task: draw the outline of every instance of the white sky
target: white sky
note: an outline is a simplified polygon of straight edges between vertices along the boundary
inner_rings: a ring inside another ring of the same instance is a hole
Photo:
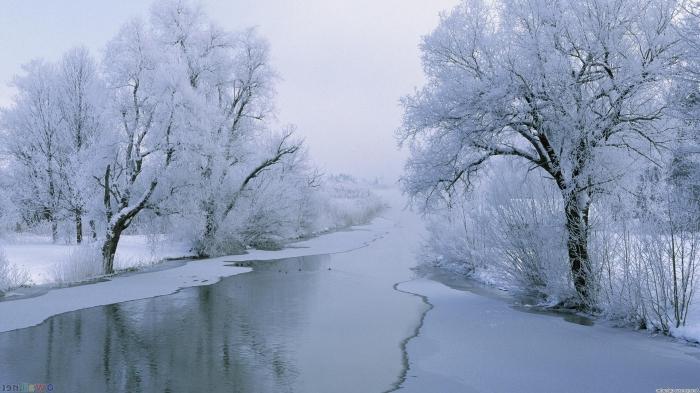
[[[203,4],[209,15],[223,27],[233,30],[255,25],[270,42],[274,66],[283,79],[279,84],[277,103],[280,121],[297,124],[299,133],[305,138],[313,160],[327,172],[344,172],[364,176],[381,176],[394,180],[400,173],[405,155],[396,150],[394,131],[400,124],[401,114],[398,99],[423,83],[418,47],[421,36],[430,32],[438,23],[438,13],[454,6],[458,0],[204,0]],[[38,57],[54,60],[71,47],[85,45],[100,57],[102,47],[131,16],[146,16],[151,2],[140,0],[99,1],[91,0],[3,0],[0,9],[0,105],[7,105],[13,93],[7,85],[20,70],[21,64]]]

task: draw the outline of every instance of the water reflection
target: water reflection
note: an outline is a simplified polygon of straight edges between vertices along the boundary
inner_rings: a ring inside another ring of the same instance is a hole
[[[253,391],[292,391],[300,375],[297,365],[301,334],[307,324],[306,307],[302,307],[314,293],[320,272],[328,269],[329,256],[314,256],[254,264],[253,272],[225,279],[213,285],[186,289],[172,295],[88,309],[56,316],[36,327],[0,334],[0,383],[52,383],[57,391],[120,392],[125,391],[174,392],[207,391],[248,392]]]

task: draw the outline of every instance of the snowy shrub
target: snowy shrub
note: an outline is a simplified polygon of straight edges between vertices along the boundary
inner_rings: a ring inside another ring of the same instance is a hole
[[[593,272],[596,279],[595,297],[599,308],[604,316],[620,323],[657,330],[667,334],[674,329],[684,326],[694,299],[698,277],[698,249],[700,245],[700,223],[697,211],[699,207],[692,181],[675,182],[679,179],[678,173],[664,176],[658,169],[649,169],[639,180],[632,201],[619,198],[604,199],[594,211],[590,247]]]
[[[427,227],[429,235],[423,246],[423,257],[435,266],[448,269],[460,274],[470,275],[476,272],[477,268],[483,267],[485,262],[492,259],[486,253],[487,249],[484,240],[484,226],[478,226],[474,225],[468,208],[463,203],[449,209],[441,214],[430,218]]]
[[[429,236],[424,246],[424,252],[431,264],[464,274],[474,275],[500,285],[538,296],[541,300],[553,303],[564,301],[573,296],[569,275],[563,217],[561,213],[562,197],[551,186],[533,174],[529,182],[522,182],[518,177],[517,169],[506,163],[494,167],[494,173],[499,173],[499,177],[490,177],[476,185],[469,197],[461,196],[452,201],[443,209],[433,214],[428,226]]]
[[[189,225],[182,225],[178,237],[186,239],[195,239],[195,249],[208,256],[238,254],[249,248],[273,250],[281,248],[287,242],[315,235],[327,231],[367,223],[381,212],[385,207],[385,203],[370,190],[371,185],[347,175],[330,176],[322,178],[311,172],[299,172],[293,168],[288,171],[283,168],[276,174],[270,173],[264,178],[250,183],[245,191],[239,195],[235,207],[219,226],[214,236],[206,239],[200,236],[202,230],[191,230],[195,228],[202,228],[206,222],[196,217],[182,217],[189,220]]]
[[[315,201],[313,220],[308,229],[314,232],[337,228],[342,228],[357,225],[366,224],[379,214],[386,206],[385,202],[372,191],[371,186],[349,175],[330,176],[321,183],[319,194]]]
[[[595,291],[597,307],[601,310],[605,317],[622,325],[629,325],[640,327],[646,327],[645,307],[642,296],[642,276],[644,268],[639,259],[635,257],[635,250],[639,240],[633,236],[626,220],[616,222],[610,218],[609,210],[605,209],[596,219],[591,231],[590,252],[594,275],[598,284]]]
[[[4,235],[15,231],[19,225],[20,219],[17,207],[11,199],[11,195],[5,184],[0,183],[0,205],[0,235]],[[4,173],[0,173],[1,176]]]
[[[637,231],[631,234],[624,234],[622,242],[615,250],[607,250],[601,253],[604,257],[598,293],[599,305],[605,315],[611,319],[635,324],[636,326],[652,328],[667,333],[673,328],[684,326],[692,303],[698,278],[698,249],[700,245],[700,233],[696,232],[664,233],[663,228],[643,226],[645,232]]]
[[[698,276],[700,237],[698,230],[679,230],[675,222],[651,223],[638,221],[634,231],[622,229],[619,234],[609,233],[606,237],[619,239],[615,247],[600,253],[603,257],[598,298],[600,306],[608,318],[625,322],[631,322],[640,327],[652,328],[667,334],[673,328],[677,328],[685,325],[688,313],[694,299]]]
[[[677,328],[685,324],[687,314],[694,290],[696,278],[695,274],[698,261],[698,251],[700,237],[699,233],[672,233],[668,235],[655,233],[639,238],[636,254],[644,268],[642,276],[642,298],[645,304],[645,315],[649,324],[655,328],[665,333],[669,332],[671,327]]]
[[[102,264],[101,251],[97,243],[91,243],[83,245],[71,247],[67,258],[53,266],[53,274],[52,281],[61,284],[65,284],[83,281],[102,275]]]
[[[555,303],[570,298],[569,271],[567,263],[566,241],[563,218],[561,214],[561,197],[547,188],[545,184],[540,184],[541,188],[536,188],[530,184],[524,184],[518,187],[518,193],[513,192],[513,188],[500,184],[492,190],[493,200],[484,218],[492,235],[493,245],[497,251],[494,262],[510,284]]]
[[[30,278],[27,271],[9,262],[6,257],[4,251],[0,250],[0,296],[2,296],[5,291],[27,285],[30,283]]]

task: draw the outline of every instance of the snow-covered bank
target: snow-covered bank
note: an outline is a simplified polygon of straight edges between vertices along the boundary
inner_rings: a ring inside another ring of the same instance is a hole
[[[511,294],[528,294],[520,288],[503,279],[499,272],[492,265],[476,271],[467,273],[457,264],[448,262],[443,264],[439,261],[430,263],[423,263],[420,267],[420,271],[429,271],[433,269],[437,269],[447,276],[451,276],[456,280],[468,278],[474,280],[475,284],[506,291]],[[685,325],[677,328],[672,326],[666,335],[692,343],[700,344],[700,293],[694,293],[687,316]],[[585,317],[604,323],[616,326],[631,331],[636,328],[630,323],[624,323],[605,314],[589,314]],[[551,308],[557,304],[551,302],[539,302],[536,307],[544,312],[557,312]],[[664,334],[658,330],[649,327],[643,330],[649,334]]]
[[[445,392],[592,392],[651,391],[660,388],[695,388],[700,385],[700,349],[660,337],[651,340],[648,336],[605,326],[585,326],[569,323],[560,318],[515,310],[506,302],[450,288],[440,283],[424,278],[399,285],[401,290],[426,296],[434,307],[428,314],[418,337],[410,341],[407,346],[410,367],[401,391],[414,392],[436,391]]]
[[[675,337],[685,340],[697,343],[700,343],[700,294],[695,294],[695,299],[689,310],[686,325],[678,328],[671,328],[670,334]]]
[[[326,254],[343,252],[362,247],[383,236],[392,227],[392,222],[382,218],[378,218],[368,225],[353,227],[347,231],[329,233],[312,239],[292,244],[280,251],[263,251],[255,250],[243,255],[229,256],[188,262],[181,266],[165,270],[120,276],[115,277],[105,282],[66,288],[54,289],[41,296],[0,302],[0,332],[23,328],[39,324],[51,316],[84,308],[158,296],[172,293],[183,287],[206,285],[213,283],[224,277],[246,272],[250,269],[231,266],[231,262],[250,260],[267,260],[309,255]]]
[[[121,235],[117,248],[113,266],[115,271],[140,270],[168,259],[178,259],[200,255],[220,256],[240,253],[252,248],[279,249],[291,243],[370,222],[386,208],[386,202],[373,191],[385,192],[381,184],[360,179],[347,175],[328,176],[319,189],[318,195],[306,197],[304,215],[297,217],[281,217],[277,220],[259,220],[270,212],[281,214],[289,202],[288,195],[275,197],[263,210],[268,213],[253,217],[236,214],[235,224],[241,227],[224,229],[206,251],[200,247],[201,229],[179,216],[167,217],[174,221],[159,226],[154,222],[141,222],[130,235]],[[81,245],[70,244],[64,236],[56,241],[41,228],[26,229],[16,233],[17,228],[0,233],[0,295],[5,291],[24,286],[67,284],[85,281],[102,275],[101,238],[86,238]]]
[[[68,263],[72,254],[76,249],[75,245],[52,243],[50,236],[43,236],[27,234],[17,234],[0,242],[0,246],[9,262],[29,275],[30,284],[39,285],[55,282],[62,265]],[[168,240],[163,236],[149,240],[149,236],[141,235],[123,235],[118,247],[115,263],[116,270],[121,270],[154,264],[165,259],[191,257],[190,246],[185,242],[179,242]]]

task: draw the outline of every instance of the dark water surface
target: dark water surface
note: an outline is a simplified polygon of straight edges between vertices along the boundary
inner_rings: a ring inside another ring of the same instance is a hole
[[[296,258],[251,263],[252,272],[226,278],[216,284],[185,289],[170,295],[87,309],[55,316],[38,326],[0,334],[0,383],[52,383],[56,392],[204,392],[215,391],[238,392],[366,392],[387,390],[397,381],[404,367],[400,343],[412,333],[426,307],[419,298],[394,291],[391,285],[406,275],[412,260],[389,258],[385,247],[370,246],[350,253]]]

